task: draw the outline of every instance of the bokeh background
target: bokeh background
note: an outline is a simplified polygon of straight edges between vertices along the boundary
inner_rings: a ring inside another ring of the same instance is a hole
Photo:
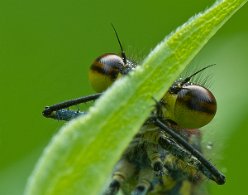
[[[22,194],[27,180],[44,148],[64,123],[44,118],[40,113],[45,106],[65,100],[93,93],[88,80],[88,69],[93,60],[98,56],[106,52],[119,52],[119,48],[110,23],[114,24],[118,31],[128,56],[141,60],[161,40],[178,26],[184,23],[187,19],[210,6],[215,1],[211,0],[180,0],[168,1],[160,0],[154,1],[110,0],[106,1],[96,0],[45,0],[41,1],[23,0],[0,1],[0,110],[0,195],[17,195]],[[247,158],[248,116],[248,80],[247,76],[248,66],[248,4],[238,11],[209,42],[192,62],[193,66],[201,66],[216,63],[215,67],[211,69],[211,88],[218,101],[218,111],[216,117],[212,123],[204,128],[204,145],[211,145],[212,149],[207,152],[210,160],[227,175],[227,183],[223,186],[218,186],[212,182],[207,182],[210,187],[210,194],[218,195],[223,194],[243,194],[247,189],[248,162]]]

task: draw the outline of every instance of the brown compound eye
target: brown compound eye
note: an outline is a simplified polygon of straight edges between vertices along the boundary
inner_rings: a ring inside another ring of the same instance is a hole
[[[93,63],[90,68],[89,77],[89,79],[93,88],[96,92],[102,92],[106,90],[109,86],[111,86],[114,81],[120,76],[121,76],[121,72],[125,64],[122,57],[119,56],[115,54],[109,53],[101,56],[96,59]]]
[[[216,99],[215,98],[211,92],[207,89],[201,86],[197,85],[187,85],[189,86],[184,86],[177,94],[177,96],[174,107],[174,119],[177,124],[182,127],[187,128],[199,128],[207,124],[212,120],[215,115],[217,107]]]

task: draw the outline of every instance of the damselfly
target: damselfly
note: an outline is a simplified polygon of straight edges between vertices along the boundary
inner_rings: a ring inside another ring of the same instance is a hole
[[[175,81],[161,100],[155,101],[155,108],[123,153],[120,159],[117,163],[113,171],[112,179],[104,194],[112,195],[117,194],[120,189],[126,194],[138,195],[153,194],[178,195],[191,195],[196,193],[198,186],[205,177],[214,181],[218,184],[225,184],[225,176],[212,165],[204,156],[201,152],[201,133],[199,128],[209,123],[213,118],[216,112],[217,106],[215,98],[211,91],[205,87],[191,82],[191,80],[194,76],[211,66],[211,65],[197,71],[191,75],[185,78],[181,78]],[[60,120],[70,120],[80,115],[88,114],[87,112],[75,111],[66,109],[71,106],[90,101],[95,100],[100,97],[109,86],[118,79],[126,75],[136,68],[137,64],[127,58],[115,28],[113,27],[115,33],[121,50],[121,55],[110,53],[102,55],[95,60],[91,66],[89,76],[92,86],[98,93],[46,107],[43,113],[44,116]]]

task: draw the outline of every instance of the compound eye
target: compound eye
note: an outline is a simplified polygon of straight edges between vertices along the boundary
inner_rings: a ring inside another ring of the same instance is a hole
[[[115,54],[104,54],[96,59],[93,63],[90,68],[89,77],[89,79],[93,88],[96,92],[102,92],[106,90],[120,75],[121,70],[122,70],[125,65],[122,58],[119,56]]]
[[[175,103],[174,112],[175,121],[180,127],[185,128],[199,128],[209,123],[213,118],[216,112],[217,106],[216,100],[212,93],[207,89],[201,86],[197,85],[187,85],[189,86],[184,86],[177,94],[177,98]]]

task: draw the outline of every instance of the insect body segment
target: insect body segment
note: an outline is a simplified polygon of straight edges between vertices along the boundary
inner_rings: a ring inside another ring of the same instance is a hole
[[[177,143],[169,136],[159,128],[148,121],[144,126],[143,126],[138,134],[134,138],[127,149],[124,152],[120,160],[117,164],[113,175],[113,179],[109,187],[105,193],[105,195],[114,194],[120,186],[124,186],[123,189],[126,194],[145,194],[149,191],[153,192],[166,194],[173,191],[179,191],[178,183],[180,183],[186,180],[190,179],[192,185],[201,181],[202,179],[199,169],[202,166],[200,162],[186,150]],[[128,161],[132,166],[132,172],[125,166]],[[134,174],[128,177],[122,177],[128,173]],[[133,178],[137,178],[133,184],[132,182]],[[128,186],[124,183],[129,183],[129,188]],[[118,178],[121,174],[122,176]]]
[[[101,93],[96,93],[96,94],[85,96],[75,99],[66,101],[61,103],[55,104],[51,106],[46,106],[42,113],[44,117],[51,118],[61,120],[65,120],[67,121],[76,117],[82,114],[86,114],[86,112],[75,111],[65,110],[65,108],[68,108],[75,105],[86,102],[95,100],[101,96]]]

